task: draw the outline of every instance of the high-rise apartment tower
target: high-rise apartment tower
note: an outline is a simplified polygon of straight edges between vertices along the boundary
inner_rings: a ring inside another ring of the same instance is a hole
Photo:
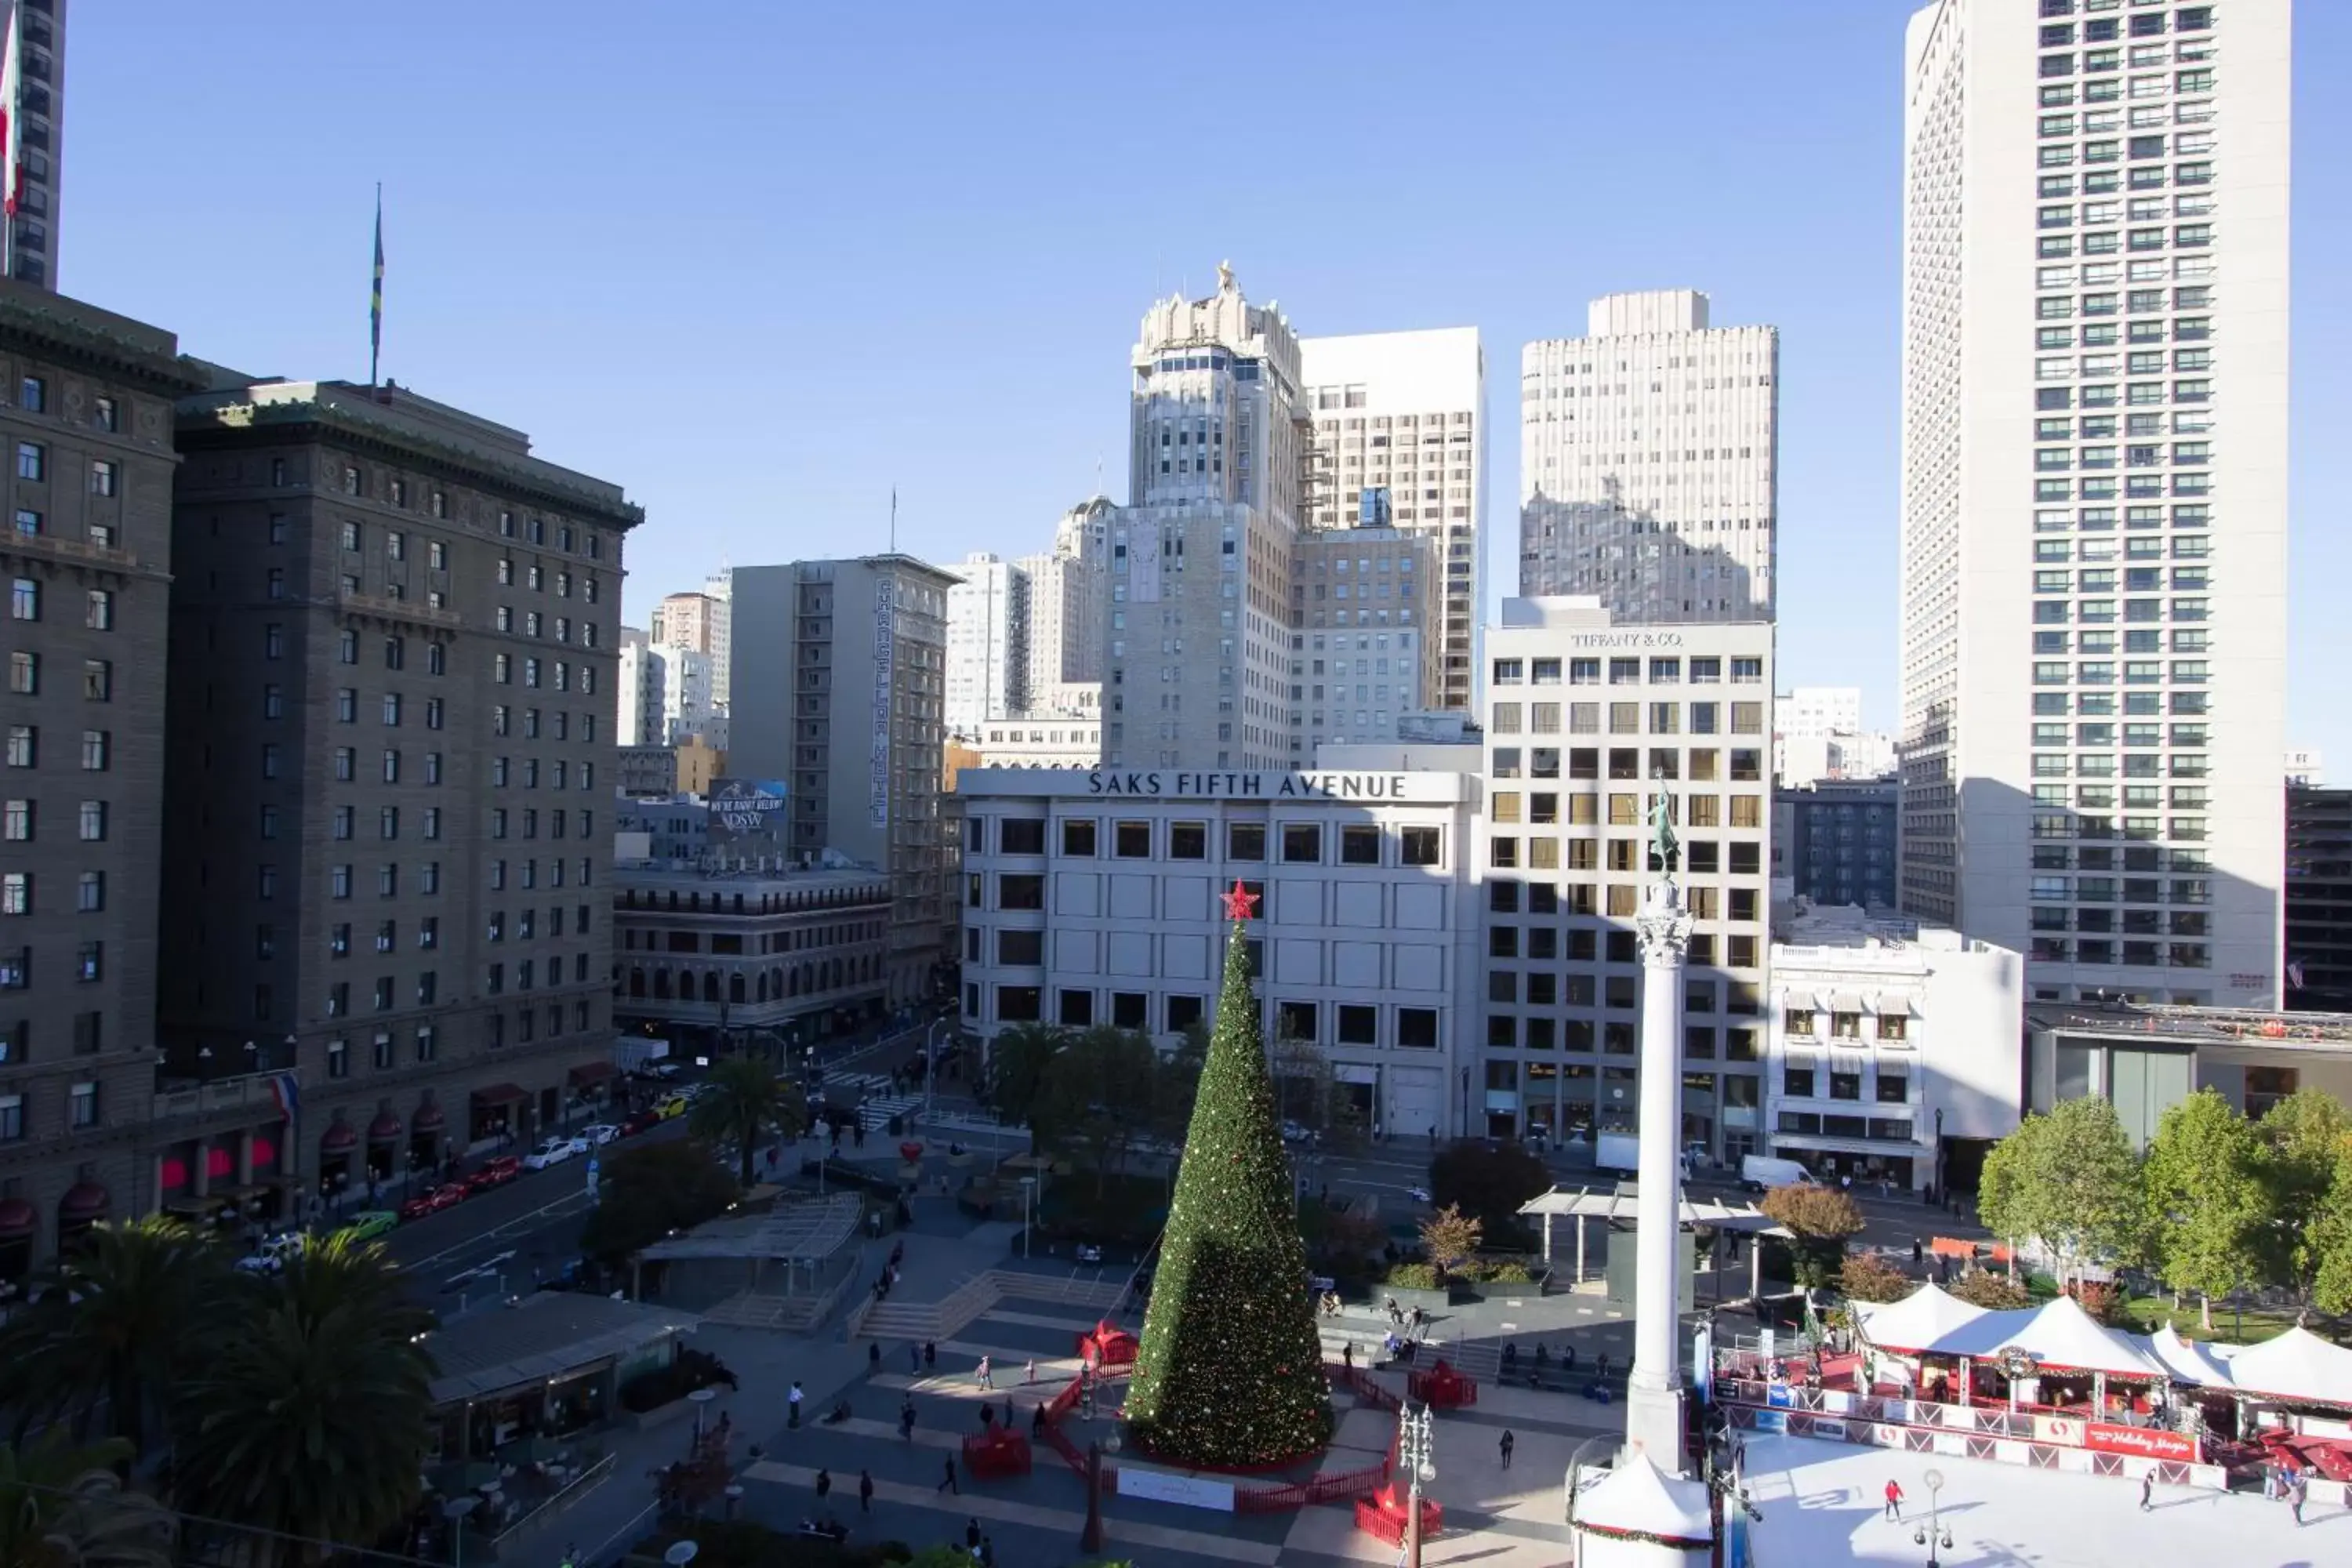
[[[1906,35],[1902,512],[1902,894],[1906,912],[2028,954],[2030,995],[2272,1005],[2279,989],[2288,372],[2289,4],[2277,0],[2180,5],[2098,0],[1941,0],[1915,13]]]

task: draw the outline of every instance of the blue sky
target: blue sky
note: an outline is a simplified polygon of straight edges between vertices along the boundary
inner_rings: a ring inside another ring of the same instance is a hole
[[[385,184],[388,376],[532,433],[542,455],[623,482],[650,518],[629,545],[629,616],[712,567],[880,548],[897,487],[900,547],[940,559],[1041,548],[1057,514],[1096,484],[1123,495],[1127,354],[1147,302],[1180,284],[1205,292],[1221,258],[1307,334],[1477,324],[1489,356],[1491,583],[1512,585],[1518,346],[1581,329],[1586,299],[1612,289],[1693,286],[1711,292],[1717,322],[1771,321],[1782,330],[1781,665],[1785,683],[1864,683],[1872,721],[1895,721],[1901,37],[1906,0],[1297,5],[1207,15],[1111,5],[641,4],[417,0],[365,7],[112,0],[74,7],[68,58],[61,270],[68,292],[179,331],[184,350],[263,374],[364,377],[370,201]],[[2328,586],[2352,582],[2352,535],[2339,521],[2352,470],[2345,255],[2352,248],[2352,110],[2330,86],[2352,68],[2352,3],[2306,0],[2297,18],[2294,671],[2289,732],[2352,774],[2352,711],[2333,683],[2352,648]]]

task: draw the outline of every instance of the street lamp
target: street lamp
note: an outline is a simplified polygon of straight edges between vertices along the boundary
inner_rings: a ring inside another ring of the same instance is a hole
[[[1122,1441],[1115,1426],[1105,1439],[1089,1444],[1087,1470],[1088,1510],[1081,1536],[1081,1550],[1090,1554],[1103,1551],[1103,1530],[1100,1512],[1102,1469],[1106,1455],[1116,1457],[1122,1446]]]
[[[935,1052],[934,1042],[939,1029],[954,1021],[944,1017],[934,1022],[926,1033],[924,1042],[925,1073],[924,1114],[927,1123],[932,1111],[935,1069]]]
[[[1948,1527],[1940,1527],[1937,1498],[1945,1479],[1939,1470],[1929,1468],[1922,1478],[1929,1494],[1930,1502],[1928,1517],[1914,1530],[1915,1543],[1927,1548],[1927,1568],[1939,1568],[1938,1548],[1948,1551],[1954,1547],[1953,1538]]]
[[[1031,1222],[1032,1205],[1037,1184],[1037,1176],[1032,1174],[1020,1177],[1024,1202],[1024,1256],[1025,1259],[1032,1255],[1031,1245]]]
[[[479,1505],[480,1499],[470,1493],[447,1500],[443,1506],[443,1513],[449,1521],[453,1568],[462,1564],[462,1538],[466,1517]]]
[[[1416,1415],[1408,1405],[1400,1409],[1399,1461],[1410,1480],[1404,1538],[1404,1568],[1422,1568],[1421,1504],[1423,1484],[1434,1480],[1433,1414],[1426,1403]]]

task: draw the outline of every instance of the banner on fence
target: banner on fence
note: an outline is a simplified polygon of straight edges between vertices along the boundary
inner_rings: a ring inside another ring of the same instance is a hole
[[[2102,1423],[2089,1423],[2084,1441],[2094,1451],[2149,1458],[2192,1464],[2197,1460],[2196,1443],[2188,1435],[2169,1430]]]
[[[2048,1444],[2074,1447],[2083,1446],[2084,1422],[2075,1418],[2036,1415],[2032,1418],[2032,1435],[2035,1440]]]
[[[1234,1483],[1122,1465],[1117,1472],[1118,1490],[1122,1495],[1225,1512],[1235,1511]]]

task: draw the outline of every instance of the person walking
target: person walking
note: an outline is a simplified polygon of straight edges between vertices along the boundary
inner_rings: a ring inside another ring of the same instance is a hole
[[[2263,1469],[2263,1496],[2265,1500],[2279,1500],[2281,1494],[2281,1481],[2278,1468],[2274,1464],[2265,1463]]]
[[[788,1426],[796,1428],[801,1425],[801,1408],[804,1395],[802,1385],[798,1380],[792,1382],[788,1394]]]
[[[1912,1253],[1914,1268],[1923,1267],[1925,1252],[1924,1244],[1920,1238],[1915,1237],[1912,1243]]]
[[[1897,1481],[1890,1478],[1885,1488],[1885,1520],[1901,1521],[1901,1505],[1905,1495]]]
[[[965,1533],[965,1543],[967,1551],[976,1554],[982,1539],[982,1533],[977,1519],[974,1517],[968,1520]]]
[[[2296,1469],[2288,1486],[2288,1496],[2290,1510],[2296,1524],[2299,1528],[2304,1524],[2303,1510],[2307,1499],[2307,1480],[2302,1470]]]
[[[912,1433],[916,1425],[916,1410],[910,1396],[902,1400],[899,1415],[899,1425],[903,1441],[910,1442]]]
[[[980,1359],[975,1373],[977,1385],[982,1389],[993,1390],[992,1378],[990,1356],[984,1355]]]
[[[935,1369],[937,1353],[935,1342],[928,1341],[923,1343],[922,1352],[923,1367],[927,1370]]]
[[[881,1352],[878,1342],[869,1344],[869,1374],[878,1374],[881,1364]]]
[[[869,1471],[861,1469],[859,1489],[861,1512],[869,1512],[876,1488]]]
[[[2152,1468],[2144,1473],[2142,1486],[2140,1489],[2139,1510],[2143,1512],[2152,1511],[2152,1492],[2154,1481],[2154,1472]]]
[[[832,1479],[828,1469],[820,1468],[814,1481],[814,1489],[818,1502],[822,1506],[827,1498],[832,1487]]]
[[[982,1568],[994,1568],[995,1560],[992,1542],[992,1538],[983,1535],[976,1554]]]
[[[960,1490],[954,1457],[950,1453],[943,1459],[943,1477],[934,1492],[950,1492],[960,1496]]]
[[[1507,1428],[1503,1433],[1499,1441],[1499,1447],[1501,1468],[1505,1471],[1510,1470],[1516,1442],[1515,1433]]]

